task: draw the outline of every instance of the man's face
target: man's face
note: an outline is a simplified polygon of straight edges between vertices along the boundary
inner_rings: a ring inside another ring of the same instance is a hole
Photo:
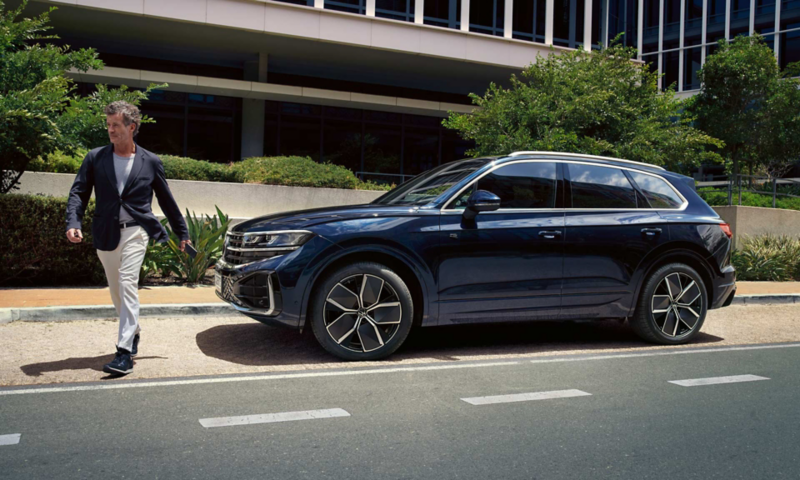
[[[127,142],[132,140],[135,127],[133,123],[127,126],[124,123],[124,119],[122,113],[117,113],[119,114],[107,115],[107,120],[106,120],[109,137],[112,143]]]

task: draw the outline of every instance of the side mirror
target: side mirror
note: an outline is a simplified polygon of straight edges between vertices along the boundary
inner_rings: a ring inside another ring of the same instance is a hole
[[[498,196],[488,191],[482,190],[477,190],[471,194],[467,201],[467,205],[463,215],[465,219],[470,220],[474,219],[477,214],[481,212],[494,211],[500,208],[501,200]]]

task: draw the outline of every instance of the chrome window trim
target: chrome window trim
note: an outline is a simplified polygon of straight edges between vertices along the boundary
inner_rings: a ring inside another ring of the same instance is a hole
[[[539,155],[560,156],[570,158],[589,158],[601,160],[619,162],[640,165],[658,169],[665,171],[667,170],[662,167],[642,162],[635,161],[611,157],[592,155],[588,155],[572,153],[551,152],[541,151],[518,151],[508,154],[508,156],[531,155]]]
[[[684,211],[688,206],[689,202],[671,183],[658,174],[627,167],[614,165],[608,165],[572,160],[548,159],[527,159],[505,162],[494,166],[460,189],[444,203],[444,207],[439,211],[443,214],[463,213],[463,209],[448,208],[463,192],[487,175],[498,169],[508,165],[526,163],[552,163],[575,164],[631,171],[638,173],[655,177],[665,182],[679,197],[683,202],[679,208],[598,208],[594,209],[580,208],[566,208],[560,209],[552,208],[530,209],[500,209],[489,212],[481,212],[481,215],[489,214],[539,212],[554,212],[558,211],[571,212],[600,212],[604,211],[613,212],[674,211]]]

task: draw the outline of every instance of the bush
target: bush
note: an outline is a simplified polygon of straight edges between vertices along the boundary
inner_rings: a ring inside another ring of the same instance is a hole
[[[216,208],[217,214],[212,217],[207,215],[198,218],[194,213],[190,215],[187,208],[185,217],[189,233],[189,238],[198,253],[193,260],[187,253],[180,251],[180,240],[169,227],[165,218],[162,222],[171,237],[165,246],[152,246],[156,249],[163,248],[166,253],[159,268],[162,270],[167,269],[188,283],[203,283],[206,271],[215,265],[222,254],[225,237],[230,222],[229,217]]]
[[[737,271],[737,279],[744,281],[781,281],[800,280],[800,237],[793,237],[785,235],[766,235],[757,237],[746,237],[742,239],[737,249],[733,253],[732,261]]]
[[[727,190],[705,189],[698,189],[698,193],[710,206],[728,206]],[[745,206],[772,208],[772,199],[770,190],[770,195],[747,192],[742,192],[742,205]],[[782,197],[778,196],[776,200],[776,208],[796,210],[800,210],[800,198]],[[734,205],[738,205],[738,192],[734,192],[732,200]]]
[[[392,186],[362,181],[351,171],[345,167],[328,163],[318,163],[307,157],[265,157],[249,158],[233,164],[223,164],[168,155],[160,155],[168,179],[218,182],[249,183],[276,185],[369,190],[389,190]],[[74,157],[68,157],[59,152],[50,156],[45,160],[37,159],[28,166],[29,171],[61,173],[77,173],[85,153]]]
[[[88,205],[84,219],[83,229],[84,241],[79,244],[71,244],[66,238],[65,225],[66,198],[58,198],[12,194],[0,195],[0,256],[0,285],[9,286],[82,285],[107,285],[104,272],[92,243],[91,230],[94,201]]]

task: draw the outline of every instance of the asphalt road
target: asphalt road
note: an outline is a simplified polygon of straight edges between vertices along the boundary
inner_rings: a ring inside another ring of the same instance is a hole
[[[427,366],[385,366],[311,372],[208,377],[167,381],[159,380],[0,389],[0,478],[30,479],[71,478],[220,478],[493,479],[718,478],[722,479],[797,478],[800,474],[800,343],[747,347],[706,347],[681,350],[469,362],[441,362]],[[683,386],[670,381],[751,375],[746,382]],[[306,420],[243,424],[227,417],[262,415],[239,422],[286,420],[285,412],[314,412],[289,415]],[[508,404],[508,398],[483,398],[517,394],[533,394]],[[534,398],[569,395],[564,398]]]

